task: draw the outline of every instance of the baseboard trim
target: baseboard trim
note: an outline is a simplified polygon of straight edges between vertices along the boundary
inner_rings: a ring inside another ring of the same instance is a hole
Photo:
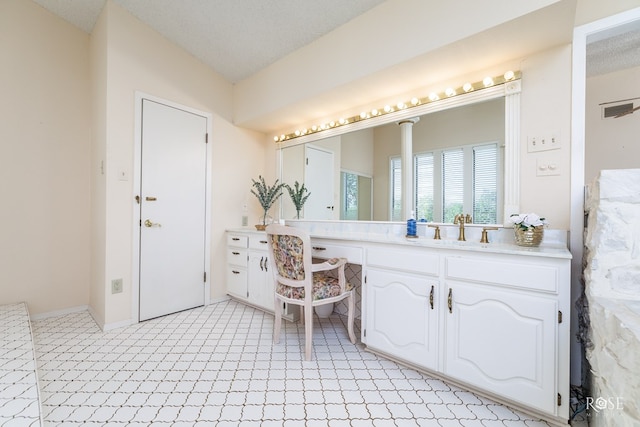
[[[30,315],[30,320],[40,320],[54,317],[58,317],[70,314],[86,311],[90,309],[88,305],[84,305],[80,306],[72,307],[69,308],[58,310],[42,313]]]
[[[214,304],[224,302],[231,300],[231,297],[227,296],[223,296],[223,297],[212,299],[210,299],[209,304]]]

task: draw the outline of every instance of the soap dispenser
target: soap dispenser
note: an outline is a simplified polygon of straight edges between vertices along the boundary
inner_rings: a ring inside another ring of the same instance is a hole
[[[406,237],[409,238],[417,238],[417,223],[416,223],[414,211],[412,211],[410,217],[407,221],[407,228]]]

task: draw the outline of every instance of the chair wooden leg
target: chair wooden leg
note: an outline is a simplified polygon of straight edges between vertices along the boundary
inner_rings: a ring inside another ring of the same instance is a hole
[[[305,360],[309,361],[311,360],[313,328],[313,308],[311,305],[307,305],[304,307],[305,325]]]
[[[355,301],[355,297],[352,291],[352,295],[348,297],[348,316],[347,323],[348,333],[352,344],[356,344],[356,339],[354,331],[354,323]]]
[[[277,298],[275,298],[275,302],[274,307],[275,307],[274,314],[275,319],[274,322],[274,332],[273,339],[274,343],[279,343],[281,326],[282,321],[281,317],[282,317],[281,309],[280,309],[282,302]]]

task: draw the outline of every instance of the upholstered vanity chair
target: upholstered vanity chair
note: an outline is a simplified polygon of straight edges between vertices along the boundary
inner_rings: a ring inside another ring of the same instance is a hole
[[[309,235],[304,231],[291,227],[275,224],[271,224],[266,229],[269,252],[274,277],[275,291],[275,310],[274,343],[279,342],[279,338],[281,326],[281,312],[282,302],[301,306],[301,318],[305,325],[305,360],[311,360],[313,324],[313,307],[346,299],[348,304],[348,319],[347,326],[349,337],[352,343],[356,342],[354,331],[355,292],[352,285],[346,282],[344,269],[347,262],[346,258],[333,258],[321,263],[312,263],[312,249]],[[337,270],[337,277],[327,274],[330,270]]]

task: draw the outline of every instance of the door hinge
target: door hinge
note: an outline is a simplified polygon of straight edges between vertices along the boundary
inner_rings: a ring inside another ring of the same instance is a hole
[[[366,328],[363,332],[364,337],[366,338]]]
[[[207,278],[207,274],[205,270],[204,275],[204,281],[206,284]]]
[[[562,323],[563,319],[563,316],[561,311],[558,311],[558,322],[559,324]]]
[[[205,136],[205,142],[207,145],[209,141],[208,140],[208,133],[206,133]]]
[[[365,285],[367,282],[367,277],[365,274],[364,281]]]
[[[562,404],[562,397],[560,393],[558,393],[557,396],[557,406],[561,406]]]

